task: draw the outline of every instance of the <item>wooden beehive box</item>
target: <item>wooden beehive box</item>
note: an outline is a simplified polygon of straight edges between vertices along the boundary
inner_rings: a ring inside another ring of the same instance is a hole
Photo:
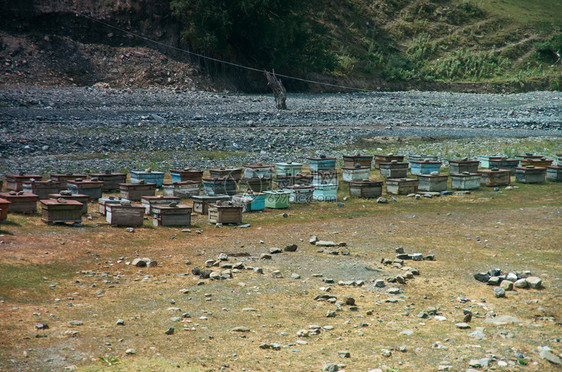
[[[60,190],[65,190],[67,186],[67,181],[71,180],[80,179],[86,179],[88,175],[84,174],[80,174],[68,173],[66,174],[50,174],[50,179],[56,182],[60,182]]]
[[[338,185],[331,184],[325,185],[319,184],[321,185],[314,185],[313,200],[317,201],[326,202],[337,202],[337,197]]]
[[[25,192],[34,194],[39,196],[40,199],[48,199],[48,195],[51,194],[57,193],[61,190],[60,187],[60,183],[52,180],[45,181],[30,181],[23,184],[23,191]]]
[[[382,190],[383,182],[379,181],[373,181],[366,179],[365,180],[350,182],[349,187],[350,196],[354,197],[363,198],[379,198],[382,194]]]
[[[439,192],[447,190],[447,186],[448,176],[439,174],[431,174],[427,175],[418,175],[417,177],[419,182],[418,185],[418,190],[428,192]]]
[[[230,224],[242,224],[242,211],[243,207],[232,202],[224,202],[219,204],[213,204],[209,205],[208,210],[208,216],[209,222],[213,223]]]
[[[370,169],[372,166],[373,156],[356,154],[358,155],[344,155],[343,158],[343,167],[348,168],[354,168],[358,163],[361,167],[365,167]]]
[[[193,212],[204,215],[208,215],[208,206],[212,204],[216,204],[218,202],[225,202],[231,200],[231,196],[225,195],[221,195],[209,196],[204,195],[200,196],[192,196],[193,204]]]
[[[557,158],[557,164],[558,166],[562,166],[562,154],[556,154]]]
[[[341,167],[342,177],[343,181],[350,182],[355,181],[359,181],[364,179],[368,179],[370,176],[370,167]]]
[[[543,155],[530,153],[526,153],[524,154],[520,154],[515,156],[515,158],[520,160],[539,159],[543,159],[544,157]]]
[[[438,161],[434,161],[426,159],[424,160],[418,160],[410,161],[410,169],[412,175],[429,174],[436,172],[439,174],[442,162]]]
[[[242,193],[255,192],[259,192],[268,191],[272,189],[272,179],[263,177],[255,177],[253,178],[242,178],[239,184],[239,191]]]
[[[265,205],[266,208],[277,209],[285,209],[289,207],[289,202],[290,192],[281,190],[277,190],[273,191],[265,191],[264,193],[266,194]]]
[[[403,195],[407,195],[412,193],[416,193],[418,190],[418,186],[419,182],[417,179],[405,178],[387,178],[386,181],[386,190],[387,194]]]
[[[190,181],[174,182],[170,184],[165,182],[162,187],[163,189],[163,194],[167,196],[176,196],[180,198],[190,198],[193,196],[200,194],[200,182],[192,180]]]
[[[266,194],[262,193],[254,193],[250,194],[246,194],[238,195],[233,196],[232,200],[235,204],[243,206],[243,213],[247,212],[256,211],[261,211],[265,209],[265,204]]]
[[[208,178],[204,177],[203,180],[203,192],[208,195],[235,195],[237,190],[237,182],[235,179],[226,177],[222,178]]]
[[[458,174],[466,172],[472,173],[476,173],[478,171],[479,163],[481,163],[477,160],[462,159],[464,160],[449,160],[449,174]]]
[[[435,162],[439,161],[439,157],[436,155],[432,155],[414,154],[410,154],[409,156],[408,154],[408,159],[410,162],[415,161],[431,161]]]
[[[408,163],[404,162],[399,162],[396,160],[389,162],[380,162],[378,167],[380,171],[381,176],[387,178],[403,178],[407,177],[408,167]]]
[[[200,184],[202,181],[204,171],[186,168],[182,170],[170,170],[171,178],[172,183],[176,183],[188,181],[193,181]]]
[[[156,183],[148,183],[140,182],[138,183],[123,183],[119,185],[120,189],[120,195],[122,199],[126,199],[132,201],[140,201],[143,196],[154,196],[156,191]]]
[[[479,170],[478,173],[482,176],[481,183],[486,186],[506,186],[510,184],[511,178],[511,172],[508,170],[502,170],[495,168],[491,169],[487,169]]]
[[[312,172],[334,172],[336,168],[336,157],[326,157],[324,154],[319,157],[312,157],[308,158],[311,173]]]
[[[106,205],[106,221],[112,226],[122,226],[139,227],[143,225],[143,221],[145,209],[143,206],[135,205],[131,205],[126,202],[122,204],[112,204]]]
[[[7,191],[14,191],[18,192],[23,190],[23,184],[28,182],[32,179],[38,181],[42,180],[42,175],[24,174],[8,174],[4,177],[6,177],[6,187]]]
[[[520,167],[534,166],[535,167],[545,167],[545,168],[553,164],[553,160],[549,160],[545,158],[539,158],[537,159],[526,159],[520,160]]]
[[[381,154],[375,155],[375,168],[380,169],[380,164],[383,163],[389,163],[394,161],[399,162],[404,162],[404,155],[396,155],[391,153],[389,154]]]
[[[301,174],[303,165],[302,163],[288,162],[284,162],[286,163],[277,163],[275,164],[276,168],[276,176],[293,176],[299,174]]]
[[[290,203],[299,204],[307,204],[313,201],[314,188],[313,186],[305,185],[295,185],[291,186],[287,186],[282,190],[290,192],[289,200]]]
[[[120,189],[119,185],[122,183],[126,183],[127,175],[126,173],[114,173],[107,169],[104,173],[96,173],[90,174],[90,178],[99,180],[103,183],[102,188],[102,192],[116,191]]]
[[[120,197],[117,198],[112,196],[108,197],[100,198],[98,201],[99,209],[99,213],[104,216],[107,214],[107,206],[110,205],[120,205],[122,201],[129,202],[131,201],[127,199],[123,199]]]
[[[55,199],[73,200],[82,203],[83,207],[82,208],[82,214],[87,214],[88,212],[88,207],[89,197],[88,195],[80,194],[74,194],[76,195],[71,194],[68,190],[64,190],[60,192],[62,193],[54,194],[49,194],[48,197],[50,199]]]
[[[153,223],[154,226],[189,226],[191,223],[191,218],[192,208],[184,205],[155,205],[152,207]]]
[[[270,179],[272,179],[275,173],[275,165],[270,165],[258,163],[256,164],[244,165],[244,173],[243,178],[256,178],[260,177]]]
[[[519,164],[519,160],[515,159],[509,159],[505,157],[490,157],[489,160],[489,168],[507,169],[508,170],[513,174],[515,173],[515,169]]]
[[[291,176],[277,176],[276,181],[279,189],[283,189],[289,186],[298,185],[311,185],[313,180],[313,175],[306,175],[298,174]]]
[[[178,204],[180,201],[180,197],[170,196],[165,196],[160,195],[156,196],[141,196],[141,203],[145,209],[145,214],[150,215],[152,214],[152,207],[156,205],[169,205],[170,203],[174,203]]]
[[[90,200],[96,200],[102,197],[102,192],[103,182],[95,180],[89,180],[78,179],[74,180],[67,180],[67,189],[71,191],[72,194],[82,194],[90,196]]]
[[[83,203],[73,200],[59,198],[61,199],[48,199],[40,201],[42,209],[42,221],[49,224],[58,223],[81,223]]]
[[[562,182],[562,166],[550,166],[548,167],[547,168],[546,178],[548,181],[555,182]]]
[[[313,186],[322,185],[338,185],[339,182],[338,177],[338,173],[335,171],[322,171],[318,172],[313,172],[312,175],[312,181],[311,185]]]
[[[134,170],[130,172],[131,183],[138,183],[142,181],[146,183],[152,183],[156,184],[156,187],[161,187],[163,183],[164,179],[164,174],[163,172],[148,170],[142,171],[138,170]]]
[[[528,167],[516,167],[515,170],[516,182],[528,184],[544,183],[546,179],[546,168],[542,167],[526,166]]]
[[[478,173],[473,173],[466,172],[459,174],[450,174],[451,180],[451,188],[458,190],[474,190],[480,188],[482,175]]]
[[[0,198],[0,222],[6,219],[10,202],[11,201],[5,200],[7,199]]]
[[[210,178],[228,178],[236,180],[234,181],[239,181],[242,177],[242,168],[219,168],[217,169],[211,169],[209,170],[210,176]]]
[[[7,200],[11,203],[8,206],[8,212],[13,213],[37,213],[37,202],[39,201],[39,197],[35,194],[25,193],[22,191],[17,192],[11,191],[12,192],[0,193],[0,198]]]

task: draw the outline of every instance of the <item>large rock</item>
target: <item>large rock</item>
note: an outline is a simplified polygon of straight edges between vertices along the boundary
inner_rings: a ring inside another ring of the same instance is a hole
[[[479,272],[481,273],[476,273],[474,274],[474,278],[478,281],[485,283],[487,283],[490,278],[490,275],[486,272]]]
[[[495,287],[494,290],[494,295],[496,298],[500,298],[505,297],[505,289],[501,287]]]
[[[548,361],[553,364],[558,365],[559,365],[562,363],[561,358],[551,352],[547,350],[542,350],[539,355],[540,355],[540,357]]]
[[[527,279],[526,281],[525,277],[514,282],[514,287],[517,288],[527,288],[528,286]]]
[[[539,277],[531,276],[532,277],[527,277],[526,280],[530,288],[536,289],[540,289],[542,286],[542,281]]]

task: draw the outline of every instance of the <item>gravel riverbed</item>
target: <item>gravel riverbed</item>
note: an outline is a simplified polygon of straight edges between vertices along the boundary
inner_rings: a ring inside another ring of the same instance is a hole
[[[5,88],[0,91],[0,174],[16,172],[57,172],[137,169],[149,166],[155,169],[168,170],[172,167],[193,167],[204,168],[254,162],[299,161],[311,155],[345,153],[347,149],[356,149],[359,142],[367,139],[391,137],[468,139],[510,139],[539,137],[562,141],[562,92],[540,92],[506,95],[429,92],[381,92],[338,94],[288,94],[288,111],[275,110],[273,96],[156,89],[120,90],[93,88]]]

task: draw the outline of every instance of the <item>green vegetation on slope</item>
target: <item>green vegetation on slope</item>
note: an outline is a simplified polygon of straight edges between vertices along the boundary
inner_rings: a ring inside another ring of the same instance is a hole
[[[562,27],[559,20],[562,13],[562,2],[555,0],[524,1],[480,0],[337,0],[301,2],[297,1],[249,0],[234,3],[223,0],[172,0],[172,7],[175,14],[182,17],[186,25],[185,36],[194,48],[220,57],[233,58],[237,61],[250,64],[258,68],[274,68],[280,72],[321,72],[344,77],[381,78],[393,81],[492,82],[517,82],[523,85],[529,80],[550,81],[552,89],[562,89],[562,66],[555,52],[562,50]]]

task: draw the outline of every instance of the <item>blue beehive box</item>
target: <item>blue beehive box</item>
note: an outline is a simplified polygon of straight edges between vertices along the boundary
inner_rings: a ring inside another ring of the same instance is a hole
[[[330,202],[337,202],[337,195],[338,185],[314,185],[313,200],[317,201]]]
[[[326,172],[335,171],[336,165],[336,158],[331,157],[327,157],[324,155],[319,156],[321,157],[315,158],[308,158],[310,166],[310,172]]]
[[[276,163],[276,175],[279,176],[293,176],[302,173],[302,169],[303,163],[287,162],[285,163]]]
[[[261,211],[265,209],[266,194],[262,193],[256,193],[254,194],[247,194],[237,195],[233,197],[233,202],[243,205],[243,212],[256,211]]]
[[[439,161],[424,160],[422,161],[410,161],[410,169],[412,175],[429,174],[436,172],[436,173],[440,173],[440,168],[442,163]]]
[[[161,187],[164,181],[164,174],[163,172],[147,170],[148,171],[138,171],[132,170],[134,171],[130,171],[131,183],[138,183],[143,180],[146,183],[155,183],[157,187]]]

